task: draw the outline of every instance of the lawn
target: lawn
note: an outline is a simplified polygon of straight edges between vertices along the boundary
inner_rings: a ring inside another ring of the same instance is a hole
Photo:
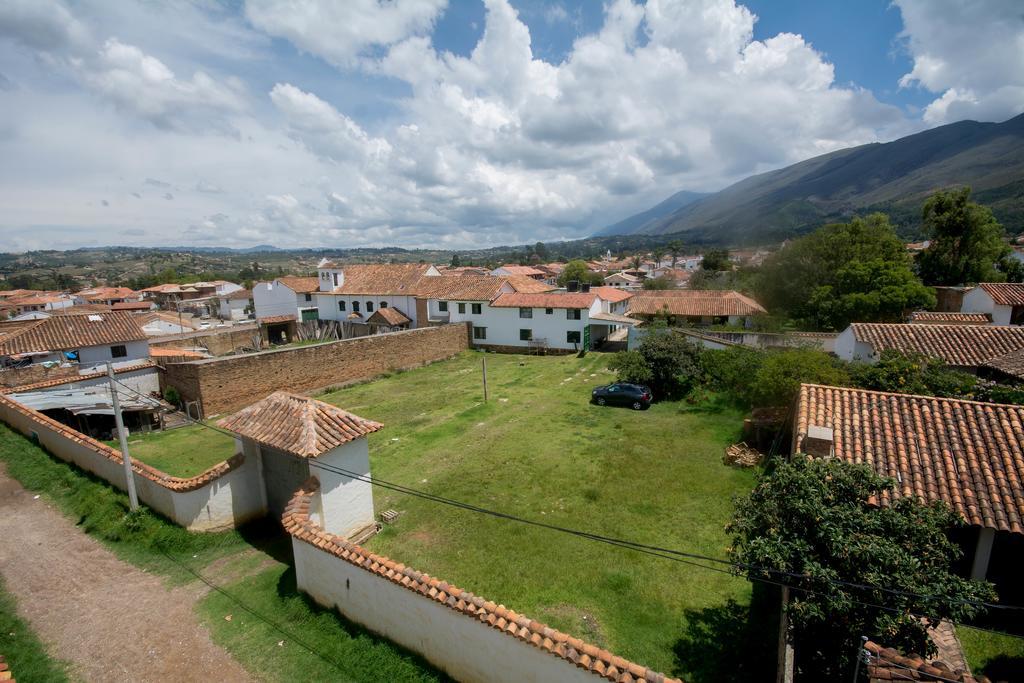
[[[233,456],[235,452],[235,445],[232,437],[198,425],[191,425],[164,431],[131,434],[129,438],[129,451],[131,456],[170,475],[185,478],[200,474],[211,467]],[[106,442],[114,448],[119,448],[119,442],[115,440]]]
[[[957,626],[957,634],[961,642],[973,673],[986,675],[992,680],[1004,680],[1011,681],[1024,680],[1024,636],[1003,635],[962,626]]]
[[[481,353],[467,352],[455,359],[323,395],[319,398],[386,425],[369,439],[373,476],[484,507],[548,523],[721,558],[729,545],[723,529],[731,514],[733,497],[751,490],[755,473],[726,467],[722,462],[723,448],[738,438],[743,415],[735,410],[692,407],[684,403],[655,404],[648,412],[589,405],[590,387],[612,380],[605,355],[536,357],[487,354],[490,401],[482,402]],[[743,622],[751,600],[751,585],[743,579],[546,530],[488,517],[378,488],[374,491],[376,510],[397,509],[402,516],[368,544],[372,549],[653,668],[695,680],[723,680],[723,671],[709,671],[706,659],[731,660],[728,675],[745,681],[772,669],[761,661],[755,670],[742,671],[741,661],[755,654],[770,657],[776,616],[758,625],[764,643],[744,642],[733,621]]]

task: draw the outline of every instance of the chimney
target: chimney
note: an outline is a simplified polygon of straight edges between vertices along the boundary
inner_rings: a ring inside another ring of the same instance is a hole
[[[813,425],[810,425],[804,438],[803,443],[803,452],[812,457],[828,458],[834,456],[833,438],[834,434],[831,428]]]
[[[579,289],[579,282],[575,280],[572,280],[567,282],[566,286],[567,292],[577,292]]]

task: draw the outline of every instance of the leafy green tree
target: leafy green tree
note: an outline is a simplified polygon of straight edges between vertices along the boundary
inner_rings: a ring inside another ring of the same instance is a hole
[[[678,398],[685,395],[700,378],[700,349],[683,335],[660,326],[653,326],[638,346],[637,351],[650,371],[650,379],[646,382],[650,387],[656,399],[671,398]]]
[[[683,241],[677,239],[669,242],[666,246],[666,248],[671,256],[671,264],[673,269],[675,268],[679,255],[683,253],[684,249]]]
[[[854,218],[850,223],[827,225],[805,237],[795,240],[767,260],[756,287],[758,299],[771,310],[787,315],[806,327],[825,330],[843,329],[851,322],[900,321],[906,311],[933,306],[935,301],[934,293],[922,284],[911,269],[911,260],[902,241],[898,238],[885,215],[876,213],[864,218]]]
[[[872,390],[953,398],[972,399],[979,380],[974,375],[949,369],[943,361],[915,353],[902,353],[893,349],[882,352],[876,364],[855,363],[850,365],[852,383],[859,387]]]
[[[722,271],[731,270],[732,266],[728,249],[713,249],[706,252],[702,260],[701,266],[702,270],[709,271]]]
[[[540,261],[547,262],[550,258],[550,253],[546,245],[542,242],[538,241],[534,246],[534,254],[538,257]]]
[[[461,267],[461,256],[457,253],[453,253],[451,257],[450,266],[453,267]]]
[[[795,348],[768,352],[754,374],[745,382],[738,386],[746,388],[745,397],[753,407],[772,406],[787,406],[794,400],[802,383],[812,383],[839,386],[849,385],[850,377],[843,363],[828,354],[814,349]]]
[[[658,277],[645,279],[642,284],[642,288],[646,290],[668,290],[675,289],[677,286],[676,280],[666,275],[663,275]]]
[[[941,501],[928,505],[913,497],[897,497],[891,505],[876,508],[868,499],[896,489],[896,481],[876,475],[869,467],[832,459],[810,459],[798,454],[762,477],[755,489],[738,503],[727,531],[732,537],[731,557],[751,580],[781,581],[792,586],[788,608],[789,636],[794,643],[800,680],[846,680],[851,674],[861,635],[906,652],[935,653],[926,631],[943,617],[958,622],[971,619],[983,611],[975,603],[993,601],[996,593],[990,583],[960,578],[951,569],[962,553],[946,534],[965,522]]]
[[[918,268],[923,280],[932,285],[955,285],[1005,281],[1010,268],[1009,257],[1012,250],[1005,240],[1005,231],[988,208],[969,200],[971,189],[966,187],[956,190],[938,192],[929,198],[923,208],[922,217],[924,228],[930,239],[930,244],[918,257]]]
[[[565,286],[568,282],[575,281],[582,283],[599,284],[603,283],[603,279],[598,273],[594,273],[590,271],[585,261],[577,259],[568,262],[563,271],[559,276],[557,281],[560,286]]]
[[[618,381],[641,384],[647,384],[652,381],[653,375],[644,358],[637,350],[631,351],[621,351],[614,354],[608,364],[609,369],[616,373]]]

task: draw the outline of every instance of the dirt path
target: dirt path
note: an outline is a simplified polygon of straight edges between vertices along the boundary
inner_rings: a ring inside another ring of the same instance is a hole
[[[144,572],[124,562],[73,525],[68,519],[9,477],[0,464],[0,570],[9,591],[15,596],[21,616],[26,619],[54,656],[70,661],[74,678],[89,681],[248,681],[253,679],[221,648],[214,644],[192,609],[195,602],[203,593],[199,587],[167,587],[159,577]]]

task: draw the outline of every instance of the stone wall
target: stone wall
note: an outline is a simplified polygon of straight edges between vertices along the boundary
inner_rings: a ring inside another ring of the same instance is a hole
[[[79,375],[79,369],[77,365],[46,367],[41,364],[34,364],[21,368],[12,368],[0,371],[0,387],[16,387],[65,378],[73,378]]]
[[[253,347],[252,337],[259,334],[256,324],[244,324],[225,329],[207,330],[181,334],[159,336],[150,338],[150,347],[164,347],[183,348],[202,347],[207,349],[212,356],[221,356]]]
[[[437,327],[423,328],[291,348],[167,365],[163,383],[176,387],[183,400],[200,402],[205,416],[234,411],[258,401],[276,390],[306,392],[372,378],[381,374],[452,357],[469,347],[468,327],[462,323]]]

